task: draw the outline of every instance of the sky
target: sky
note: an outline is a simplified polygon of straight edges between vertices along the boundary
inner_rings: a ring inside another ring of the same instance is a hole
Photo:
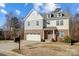
[[[52,4],[46,3],[9,3],[3,4],[5,3],[0,3],[0,26],[4,25],[6,23],[6,19],[5,15],[6,15],[11,12],[11,13],[15,14],[20,17],[23,18],[27,15],[29,15],[27,14],[31,11],[30,10],[34,8],[37,12],[42,13],[48,13],[55,10],[57,8],[61,8],[63,10],[68,10],[69,12],[70,13],[74,15],[74,14],[79,13],[79,3],[50,3]]]

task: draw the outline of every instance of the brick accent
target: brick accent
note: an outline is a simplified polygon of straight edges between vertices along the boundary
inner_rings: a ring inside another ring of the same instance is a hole
[[[46,33],[43,33],[44,30],[42,29],[43,30],[38,29],[40,30],[28,30],[24,31],[24,38],[25,36],[25,35],[33,33],[31,34],[40,34],[41,35],[41,39],[43,39],[45,36],[42,35]],[[60,29],[62,30],[57,30],[58,32],[63,31],[65,35],[63,36],[69,36],[69,32],[70,31],[66,30]],[[58,42],[60,38],[62,40],[64,39],[58,36],[57,37]],[[50,31],[49,29],[48,31]],[[52,31],[53,31],[53,30],[52,29]]]
[[[61,29],[63,30],[58,30],[58,32],[63,31],[64,32],[64,36],[71,36],[69,34],[69,30],[65,30]],[[63,41],[64,39],[63,38],[65,37],[61,37],[57,36],[57,40],[59,41]]]

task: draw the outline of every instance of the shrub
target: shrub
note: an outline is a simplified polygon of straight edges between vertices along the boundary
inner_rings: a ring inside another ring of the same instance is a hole
[[[52,38],[51,40],[52,42],[56,42],[57,41]]]
[[[64,38],[64,42],[67,43],[71,43],[71,38],[69,36],[65,36]]]
[[[41,39],[41,42],[45,42],[45,40],[43,39]]]

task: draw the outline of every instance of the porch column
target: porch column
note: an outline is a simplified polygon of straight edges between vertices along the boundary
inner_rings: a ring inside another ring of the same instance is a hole
[[[44,35],[44,29],[42,35],[42,40],[40,41],[45,42]]]
[[[44,39],[44,29],[43,31],[43,41]]]
[[[55,41],[55,30],[53,30],[53,38]]]

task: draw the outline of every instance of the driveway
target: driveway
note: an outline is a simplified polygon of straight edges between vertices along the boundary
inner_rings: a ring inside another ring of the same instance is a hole
[[[18,48],[18,43],[16,43],[12,40],[6,40],[8,41],[4,40],[6,41],[0,41],[0,50],[7,50],[5,51],[10,50],[11,50],[15,48]],[[21,46],[26,45],[32,44],[35,43],[39,43],[37,42],[30,41],[22,40],[21,42]]]
[[[19,45],[17,43],[13,43],[15,42],[8,40],[10,41],[5,41],[7,40],[3,41],[0,41],[0,50],[7,50],[5,51],[10,50],[17,47]]]
[[[18,43],[16,43],[12,40],[3,40],[5,41],[0,41],[0,55],[20,55],[11,51],[12,50],[16,48],[18,48]],[[31,42],[24,40],[21,41],[21,46],[27,45],[35,43],[39,43],[37,42]]]

